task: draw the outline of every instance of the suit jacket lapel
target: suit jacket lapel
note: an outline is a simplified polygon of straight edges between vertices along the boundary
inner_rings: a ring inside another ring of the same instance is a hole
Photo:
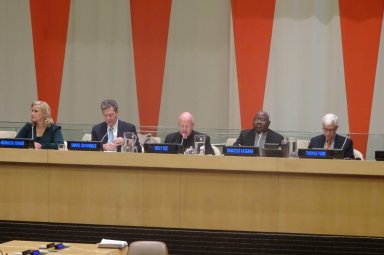
[[[323,135],[321,136],[320,145],[319,144],[320,148],[324,148],[326,142],[326,138],[325,135]]]
[[[250,146],[254,146],[256,137],[256,130],[254,129],[253,128],[250,134],[250,140],[251,138],[250,144],[251,142]]]
[[[334,149],[341,149],[343,141],[344,140],[339,138],[342,138],[337,134],[336,133],[334,145]]]
[[[123,133],[126,131],[125,128],[125,127],[122,122],[123,121],[118,120],[118,130],[117,137],[124,137]]]

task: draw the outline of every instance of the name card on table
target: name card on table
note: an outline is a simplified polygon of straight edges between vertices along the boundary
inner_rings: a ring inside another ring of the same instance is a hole
[[[226,156],[259,156],[259,149],[258,147],[246,146],[224,146],[223,149],[223,154]]]
[[[34,148],[34,142],[32,139],[18,138],[0,138],[0,148],[18,148],[23,149]]]
[[[67,141],[67,148],[68,150],[87,151],[101,151],[102,149],[102,143],[99,141]]]
[[[299,148],[298,153],[299,158],[304,158],[323,159],[342,159],[344,158],[344,154],[342,150],[335,150],[315,149],[300,149]]]
[[[180,154],[184,153],[183,146],[179,144],[174,144],[156,143],[146,143],[148,144],[144,144],[144,149],[145,153],[156,153],[175,154]]]

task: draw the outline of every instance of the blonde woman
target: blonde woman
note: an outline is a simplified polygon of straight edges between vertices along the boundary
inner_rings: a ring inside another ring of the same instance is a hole
[[[42,101],[34,101],[31,106],[31,122],[25,124],[17,134],[16,138],[31,138],[34,142],[35,149],[58,149],[58,144],[63,144],[64,142],[63,136],[61,130],[61,126],[56,125],[53,120],[51,116],[51,111],[49,106],[46,102]]]

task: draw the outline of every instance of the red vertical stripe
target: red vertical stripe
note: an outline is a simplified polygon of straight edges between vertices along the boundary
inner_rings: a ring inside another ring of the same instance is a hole
[[[275,5],[275,0],[232,0],[232,9],[234,36],[239,95],[241,120],[241,124],[242,128],[250,128],[252,125],[252,120],[255,112],[262,109],[263,105],[267,72],[273,24]]]
[[[347,0],[339,0],[340,11],[344,66],[349,121],[350,133],[361,133],[368,134],[369,130],[373,93],[377,67],[381,28],[383,19],[384,4],[384,0],[357,0],[353,1]],[[356,148],[360,150],[365,154],[367,146],[368,135],[352,135]]]
[[[60,97],[62,77],[66,44],[67,33],[70,4],[70,0],[30,0],[30,5],[32,28],[34,48],[38,98],[41,100],[47,101],[51,107],[53,120],[57,120],[57,116]]]
[[[137,92],[140,121],[140,126],[157,126],[159,117],[163,80],[166,53],[169,25],[172,0],[131,0],[130,4],[131,8],[132,30],[133,43]]]

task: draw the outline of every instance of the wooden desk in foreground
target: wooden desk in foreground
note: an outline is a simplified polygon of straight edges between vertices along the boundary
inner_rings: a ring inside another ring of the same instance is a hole
[[[135,226],[277,232],[374,236],[384,236],[384,162],[327,160],[201,156],[88,152],[0,149],[0,220],[34,221]]]
[[[60,250],[56,250],[53,252],[49,252],[45,254],[55,254],[76,255],[126,255],[128,252],[128,247],[121,249],[115,249],[97,248],[95,244],[88,244],[72,243],[71,247]],[[0,244],[0,249],[4,255],[7,253],[11,255],[15,253],[20,253],[26,250],[39,250],[39,245],[45,245],[50,242],[23,241],[16,240]]]

